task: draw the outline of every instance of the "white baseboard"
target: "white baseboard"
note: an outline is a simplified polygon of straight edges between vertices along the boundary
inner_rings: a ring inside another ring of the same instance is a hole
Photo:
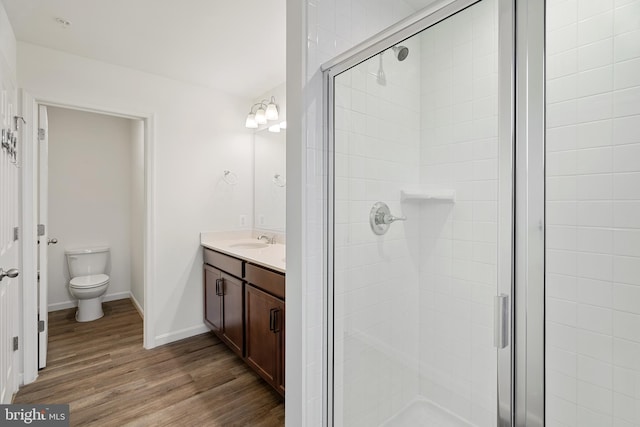
[[[77,307],[77,299],[72,301],[66,301],[57,303],[49,304],[48,307],[48,311],[50,312],[62,310]],[[128,291],[123,292],[119,292],[105,295],[102,302],[105,302],[123,299],[127,299],[131,297],[131,293]]]
[[[134,306],[139,313],[142,318],[144,319],[144,311],[142,307],[137,300],[133,294],[134,293],[130,293],[130,298]]]
[[[159,335],[155,337],[155,346],[159,346],[187,338],[204,333],[205,333],[211,330],[203,324],[201,325],[195,326],[188,328],[165,334]]]
[[[77,307],[77,301],[64,301],[64,302],[49,304],[48,307],[48,311],[50,312],[62,310],[70,308]]]

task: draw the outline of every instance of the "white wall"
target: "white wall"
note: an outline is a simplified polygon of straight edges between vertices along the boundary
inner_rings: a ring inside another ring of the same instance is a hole
[[[70,277],[64,251],[71,248],[105,246],[110,246],[110,283],[105,296],[106,300],[128,298],[131,290],[131,255],[130,242],[131,218],[131,186],[132,180],[130,156],[131,148],[130,120],[122,118],[63,108],[48,107],[49,131],[48,192],[48,237],[58,239],[58,243],[48,247],[48,299],[49,311],[67,308],[77,305],[77,301],[70,294],[67,287]]]
[[[153,173],[153,206],[149,207],[153,216],[152,242],[151,289],[149,297],[153,299],[153,310],[149,319],[150,307],[145,305],[146,320],[153,323],[155,345],[207,331],[202,321],[203,294],[202,289],[202,254],[199,243],[199,233],[205,231],[238,229],[238,218],[242,213],[252,224],[252,181],[246,178],[252,176],[252,138],[243,126],[250,101],[209,89],[25,43],[18,43],[18,66],[19,84],[30,91],[37,99],[122,112],[143,117],[152,114],[154,118],[154,138],[150,160]],[[231,188],[221,181],[225,169],[233,170],[240,178],[239,184]]]
[[[131,264],[131,295],[135,304],[140,311],[144,311],[144,217],[144,185],[145,181],[144,176],[144,122],[140,120],[130,120],[130,141],[131,193],[130,204],[131,208],[130,212],[131,224],[130,230]]]
[[[547,2],[547,84],[546,247],[546,421],[548,426],[640,426],[640,1],[621,1],[555,0]]]
[[[16,40],[12,28],[5,10],[2,4],[0,4],[0,62],[2,74],[2,79],[13,82],[13,86],[15,86],[16,76]]]

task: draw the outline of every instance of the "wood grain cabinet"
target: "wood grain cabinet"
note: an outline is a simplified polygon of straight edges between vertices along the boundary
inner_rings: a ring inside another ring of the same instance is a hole
[[[204,269],[205,299],[204,313],[205,315],[204,321],[215,333],[221,333],[223,326],[222,314],[223,306],[223,300],[219,290],[220,286],[220,280],[222,277],[222,272],[219,270],[209,265],[205,264]]]
[[[248,364],[280,393],[284,395],[284,345],[285,305],[283,301],[251,285],[246,285],[245,290],[246,343],[246,360]]]
[[[284,369],[285,365],[285,275],[218,252],[204,248],[204,261],[205,323],[239,356],[284,397],[285,391]]]
[[[212,266],[204,264],[205,299],[205,323],[240,357],[244,357],[244,302],[243,281],[224,272]]]

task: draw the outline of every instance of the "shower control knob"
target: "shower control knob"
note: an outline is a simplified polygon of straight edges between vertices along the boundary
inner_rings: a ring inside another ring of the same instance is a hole
[[[56,238],[50,238],[52,239],[48,239],[47,243],[48,245],[52,244],[56,244],[58,243],[58,239]]]
[[[9,269],[8,271],[4,271],[1,267],[0,269],[0,280],[1,282],[4,277],[14,278],[18,276],[19,274],[19,270],[15,268]]]
[[[391,224],[396,221],[406,221],[407,218],[403,216],[399,217],[392,215],[387,204],[383,202],[376,202],[373,206],[370,212],[370,225],[373,232],[377,235],[382,235],[386,233],[390,225]]]

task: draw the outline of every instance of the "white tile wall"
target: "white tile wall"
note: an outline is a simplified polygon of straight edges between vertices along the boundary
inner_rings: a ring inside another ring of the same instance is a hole
[[[383,87],[375,82],[379,64],[377,56],[338,77],[336,96],[336,309],[337,348],[336,353],[336,418],[338,426],[378,425],[409,404],[420,395],[478,426],[495,424],[496,352],[492,345],[492,298],[496,291],[497,237],[497,66],[496,2],[487,0],[403,43],[410,49],[410,57],[400,64],[387,52],[383,60],[388,83]],[[459,195],[457,204],[398,203],[401,188],[455,188]],[[388,202],[393,212],[408,216],[407,223],[393,225],[385,237],[377,237],[369,230],[368,211],[378,199]]]
[[[422,37],[422,79],[421,103],[423,115],[421,145],[420,179],[422,188],[451,188],[457,190],[456,204],[439,204],[423,203],[421,207],[420,298],[420,362],[421,394],[474,425],[491,426],[496,424],[496,352],[492,340],[492,300],[497,291],[497,177],[498,167],[497,144],[497,1],[483,1],[426,31]]]
[[[640,1],[588,0],[553,0],[547,2],[547,283],[547,342],[546,351],[547,373],[547,426],[640,426],[640,219],[640,89]]]
[[[418,182],[420,97],[418,71],[420,64],[419,40],[403,42],[411,51],[406,61],[398,62],[389,51],[382,58],[387,83],[384,87],[375,82],[379,66],[379,57],[372,58],[337,77],[335,126],[336,220],[335,298],[338,309],[335,318],[337,349],[334,353],[336,366],[336,397],[340,402],[336,409],[336,425],[353,426],[379,425],[404,407],[419,394],[418,379],[418,268],[413,257],[418,248],[417,209],[406,208],[399,203],[400,189],[415,188]],[[386,201],[395,214],[413,217],[411,222],[394,224],[385,236],[379,237],[370,230],[369,211],[376,201]]]

